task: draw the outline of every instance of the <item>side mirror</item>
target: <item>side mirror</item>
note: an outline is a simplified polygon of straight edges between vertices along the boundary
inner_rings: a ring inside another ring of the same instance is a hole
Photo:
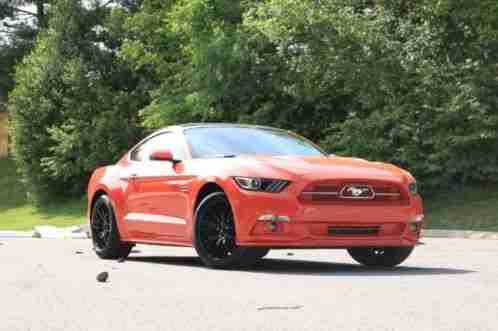
[[[172,152],[169,150],[160,150],[153,152],[150,156],[150,160],[157,161],[166,161],[176,163],[181,162],[179,161],[174,159]]]

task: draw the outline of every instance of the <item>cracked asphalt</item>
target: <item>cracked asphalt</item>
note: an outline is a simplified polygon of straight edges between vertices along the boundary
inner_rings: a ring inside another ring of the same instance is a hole
[[[0,239],[0,297],[0,330],[10,331],[21,330],[51,331],[64,330],[306,330],[498,330],[498,240],[425,239],[403,266],[394,270],[370,270],[353,262],[344,250],[273,250],[267,258],[252,269],[232,271],[211,270],[203,267],[191,248],[138,246],[125,262],[99,260],[92,251],[90,240]],[[96,282],[96,275],[104,270],[110,274],[107,283]]]

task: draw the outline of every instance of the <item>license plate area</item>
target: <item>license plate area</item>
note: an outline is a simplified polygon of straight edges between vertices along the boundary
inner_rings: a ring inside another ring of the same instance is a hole
[[[328,235],[333,236],[376,236],[379,234],[380,226],[367,226],[369,227],[361,226],[328,226]]]

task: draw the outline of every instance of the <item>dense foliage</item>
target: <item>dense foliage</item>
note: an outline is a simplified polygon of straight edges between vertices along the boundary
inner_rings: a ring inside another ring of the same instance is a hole
[[[6,111],[5,105],[8,94],[12,89],[14,84],[13,77],[15,69],[15,65],[27,54],[31,51],[36,37],[40,29],[46,25],[46,14],[50,1],[48,0],[34,0],[30,1],[26,0],[22,1],[16,0],[5,0],[0,2],[0,111]]]
[[[73,1],[59,0],[45,34],[40,38],[34,51],[17,70],[17,88],[10,98],[14,124],[16,157],[27,180],[35,188],[65,188],[79,193],[91,168],[103,162],[109,162],[127,147],[136,130],[135,117],[139,113],[143,127],[152,129],[174,123],[192,121],[235,121],[272,125],[294,130],[319,142],[331,152],[393,162],[411,170],[427,188],[472,181],[498,181],[498,3],[494,0],[345,0],[161,0],[121,1],[111,10],[76,9]],[[75,16],[74,11],[85,12]]]
[[[129,32],[138,31],[124,45],[120,53],[137,68],[148,68],[156,83],[151,93],[153,101],[142,113],[145,125],[153,128],[181,121],[239,121],[273,125],[295,130],[317,141],[332,152],[394,162],[411,170],[428,187],[457,182],[498,180],[498,110],[497,106],[498,6],[496,1],[465,0],[423,1],[348,1],[283,0],[249,1],[215,0],[174,1],[145,1],[141,11],[129,18],[126,25]]]
[[[136,94],[138,80],[132,72],[117,59],[115,50],[120,41],[109,32],[103,31],[103,25],[108,16],[102,8],[84,8],[79,1],[58,1],[54,10],[57,14],[51,17],[48,29],[41,34],[32,53],[23,60],[16,72],[16,87],[9,97],[9,109],[12,126],[13,147],[14,155],[25,183],[35,202],[54,195],[65,196],[83,193],[89,173],[97,166],[116,159],[137,136],[136,110],[142,106],[143,98]]]

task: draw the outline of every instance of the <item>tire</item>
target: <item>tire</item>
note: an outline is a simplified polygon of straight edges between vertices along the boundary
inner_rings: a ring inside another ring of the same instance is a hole
[[[264,248],[253,248],[250,250],[252,250],[251,254],[256,261],[257,261],[265,257],[270,251],[270,249]]]
[[[402,246],[398,247],[361,247],[349,248],[348,252],[353,259],[363,265],[370,267],[394,267],[402,263],[409,257],[413,250],[415,246]]]
[[[130,253],[133,246],[132,244],[121,241],[117,225],[114,211],[110,200],[107,195],[101,195],[95,202],[92,208],[91,221],[91,230],[93,246],[96,253],[101,259],[113,259],[126,258]]]
[[[226,195],[222,192],[214,192],[205,197],[200,203],[195,213],[195,221],[193,234],[193,245],[202,262],[209,267],[217,269],[229,269],[250,266],[267,253],[258,248],[241,247],[236,245],[235,228],[235,223],[231,207]]]

